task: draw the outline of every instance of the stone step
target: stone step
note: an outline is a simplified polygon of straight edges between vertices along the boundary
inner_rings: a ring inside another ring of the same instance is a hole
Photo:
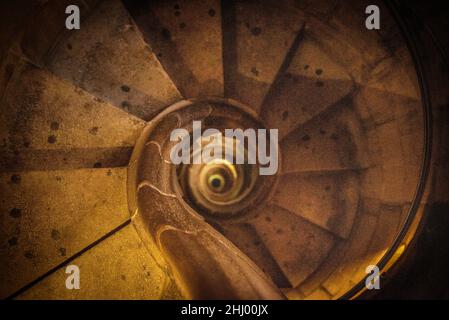
[[[420,167],[423,156],[424,143],[423,136],[423,117],[421,104],[418,100],[373,88],[364,88],[354,101],[355,107],[361,116],[365,130],[365,135],[371,150],[366,164],[371,168],[365,172],[363,192],[386,203],[403,203],[411,200],[418,184]],[[380,100],[376,96],[382,96],[382,104]]]
[[[363,176],[361,188],[362,194],[366,194],[381,201],[386,203],[399,204],[411,201],[418,185],[419,179],[420,168],[416,166],[398,165],[394,166],[386,166],[370,168],[363,172]]]
[[[335,242],[335,237],[330,233],[281,208],[274,206],[269,206],[259,213],[258,217],[251,222],[260,238],[275,260],[293,287],[297,286],[313,273],[326,258],[332,249]]]
[[[321,288],[318,288],[305,298],[305,300],[330,300],[332,299],[332,295],[328,293],[325,289]]]
[[[302,284],[294,289],[301,295],[302,299],[315,296],[316,292],[320,292],[323,290],[328,291],[321,287],[322,283],[326,281],[339,267],[342,259],[346,253],[348,245],[347,246],[348,241],[342,240],[336,242],[332,250],[324,262],[317,268],[315,272],[308,277]],[[331,297],[333,296],[328,293]]]
[[[300,1],[292,0],[284,0],[288,3],[293,7],[295,7],[303,11],[306,15],[315,17],[319,17],[323,20],[325,20],[331,16],[339,2],[338,0],[321,0],[317,2],[313,0],[304,0]]]
[[[332,296],[337,297],[345,293],[366,275],[365,271],[367,267],[373,263],[373,257],[367,254],[369,246],[376,231],[377,219],[374,215],[367,214],[362,211],[358,216],[352,231],[344,245],[343,253],[340,260],[333,266],[334,270],[330,276],[321,284]]]
[[[99,167],[117,164],[125,164],[136,139],[144,125],[143,121],[99,99],[45,71],[19,59],[14,68],[14,73],[11,78],[3,98],[3,111],[0,117],[0,134],[1,140],[6,142],[1,146],[2,152],[2,164],[7,166],[12,164],[12,168],[25,169],[35,168],[44,169],[67,167],[91,167]],[[99,157],[94,159],[93,154]],[[47,161],[39,164],[38,161]]]
[[[376,199],[366,198],[362,200],[363,204],[363,209],[370,214],[377,216],[377,220],[376,231],[368,247],[367,256],[371,256],[373,261],[379,261],[381,258],[393,244],[393,242],[400,231],[401,226],[405,221],[405,216],[404,214],[409,206],[405,204],[393,204],[383,203]]]
[[[329,284],[329,288],[336,295],[345,293],[337,290],[340,285],[343,290],[348,290],[350,286],[359,282],[365,274],[364,268],[371,264],[376,265],[388,248],[392,245],[392,241],[399,231],[400,224],[403,220],[403,207],[399,205],[395,206],[381,203],[379,200],[368,198],[362,198],[360,209],[361,220],[357,222],[348,239],[344,241],[340,241],[322,266],[297,289],[306,297],[313,296],[313,292],[323,283]],[[354,228],[362,228],[358,231]],[[362,233],[367,234],[364,237]]]
[[[1,233],[0,257],[3,262],[0,275],[1,286],[0,296],[4,298],[35,279],[115,228],[129,218],[126,194],[126,168],[105,168],[103,169],[86,169],[67,171],[37,171],[0,173],[0,181],[2,193],[0,197],[1,217]]]
[[[70,264],[78,266],[80,270],[80,284],[81,290],[67,290],[65,284],[66,280],[69,275],[65,273],[66,266],[61,268],[19,296],[18,300],[49,299],[84,300],[95,299],[132,299],[160,299],[163,295],[164,299],[177,299],[181,297],[176,289],[167,292],[171,282],[163,270],[155,262],[142,244],[132,225],[129,225],[116,233],[71,262]]]
[[[305,174],[287,174],[282,176],[279,182],[280,188],[274,196],[273,203],[281,207],[342,238],[347,238],[352,228],[359,204],[359,177],[357,173],[349,171],[343,172],[333,172]]]
[[[276,84],[270,92],[262,108],[261,117],[269,128],[279,128],[279,135],[281,139],[293,130],[349,95],[354,89],[354,83],[346,71],[331,58],[309,34],[310,27],[306,24],[305,35],[289,66],[281,76]]]
[[[100,0],[49,0],[41,3],[39,7],[28,20],[25,25],[19,46],[21,51],[32,61],[39,66],[45,65],[52,50],[57,42],[65,35],[72,32],[72,30],[67,30],[65,24],[68,15],[65,13],[67,6],[72,5],[78,6],[83,20],[89,16],[94,11],[96,6]]]
[[[216,0],[198,1],[146,1],[124,1],[125,5],[136,22],[148,43],[169,75],[185,98],[193,98],[209,96],[223,96],[222,38],[221,33],[221,18],[220,1]]]
[[[282,140],[280,144],[282,165],[282,172],[286,173],[307,172],[352,170],[359,170],[365,166],[367,156],[366,143],[363,138],[363,134],[359,119],[349,106],[343,104],[327,110],[320,115],[310,120],[305,124],[292,132]]]
[[[149,120],[164,108],[181,99],[181,95],[158,60],[154,52],[145,42],[141,34],[121,2],[116,0],[102,2],[88,18],[84,21],[81,29],[66,36],[53,48],[52,53],[48,60],[47,66],[52,72],[91,93],[132,114],[145,120]]]
[[[285,276],[282,270],[265,245],[253,226],[247,223],[242,223],[240,224],[224,225],[222,229],[222,233],[256,264],[261,270],[269,276],[278,287],[283,288],[288,288],[292,286],[289,281]]]
[[[224,63],[225,75],[226,96],[242,102],[253,108],[256,112],[260,112],[261,105],[284,62],[292,48],[296,46],[296,41],[304,21],[303,14],[298,10],[287,5],[285,1],[275,1],[269,0],[262,3],[258,1],[224,1],[224,52],[225,59]]]
[[[314,15],[309,17],[308,22],[310,29],[310,36],[315,39],[324,52],[331,54],[333,58],[350,76],[357,84],[365,84],[373,68],[383,59],[391,55],[390,51],[381,44],[382,39],[380,38],[379,33],[374,33],[365,27],[365,22],[366,16],[358,12],[364,12],[366,8],[370,3],[363,1],[352,0],[348,3],[336,5],[331,12],[325,15]]]

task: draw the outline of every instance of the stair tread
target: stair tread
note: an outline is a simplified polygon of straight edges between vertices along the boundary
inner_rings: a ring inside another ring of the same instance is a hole
[[[297,286],[313,273],[326,258],[335,243],[335,237],[330,233],[281,208],[274,206],[270,206],[263,209],[260,213],[258,217],[251,222],[262,241],[285,274],[293,287]]]
[[[158,61],[153,51],[149,48],[121,2],[117,0],[104,1],[96,8],[95,12],[84,21],[81,29],[72,33],[61,41],[54,49],[47,65],[52,72],[93,94],[132,114],[145,120],[149,120],[164,108],[181,99],[179,92]]]
[[[332,298],[331,294],[328,293],[325,289],[321,288],[318,288],[304,299],[309,300],[331,300]]]
[[[350,94],[354,88],[354,84],[352,80],[345,70],[330,58],[316,42],[308,36],[308,29],[306,24],[305,36],[292,60],[290,65],[283,75],[280,76],[279,81],[270,93],[263,106],[261,116],[264,120],[267,126],[271,128],[278,128],[280,139],[296,128],[344,98]]]
[[[309,17],[308,21],[310,36],[317,42],[324,52],[332,53],[333,59],[338,62],[347,72],[355,82],[362,85],[366,83],[374,66],[381,61],[391,55],[391,53],[386,46],[378,44],[382,41],[378,33],[374,35],[372,31],[360,26],[364,26],[366,16],[356,13],[365,11],[363,3],[356,1],[352,1],[350,5],[341,5],[335,6],[337,10],[333,10],[329,17],[317,16]]]
[[[33,149],[19,150],[16,152],[5,151],[0,158],[0,172],[13,171],[21,172],[26,171],[67,170],[87,168],[107,168],[126,167],[129,163],[133,149],[134,148],[128,145],[123,147],[88,148],[52,149]]]
[[[361,220],[357,221],[350,237],[345,241],[340,241],[327,260],[313,276],[309,278],[307,282],[303,283],[299,289],[306,296],[311,295],[315,289],[324,283],[327,283],[334,294],[340,294],[345,292],[338,291],[337,281],[343,280],[343,290],[348,289],[351,284],[359,282],[365,271],[364,269],[370,264],[376,264],[386,251],[391,244],[394,237],[397,234],[403,210],[403,206],[397,205],[385,204],[376,199],[366,198],[362,198],[360,208]],[[357,269],[356,264],[359,263],[361,267]],[[356,228],[362,228],[358,231]]]
[[[0,180],[2,193],[0,205],[2,210],[1,239],[0,253],[3,264],[0,276],[2,284],[0,296],[5,297],[50,269],[96,240],[125,221],[129,218],[126,194],[126,168],[115,168],[111,169],[86,169],[67,171],[39,171],[0,173]]]
[[[145,1],[137,4],[133,1],[124,1],[126,6],[136,22],[148,43],[156,54],[158,58],[185,98],[193,98],[211,96],[223,96],[223,77],[222,54],[220,0],[192,1],[176,1],[170,0],[157,2]]]
[[[373,166],[378,165],[396,165],[401,164],[419,166],[422,160],[422,150],[424,142],[423,131],[424,126],[422,105],[420,101],[410,98],[371,88],[362,88],[354,100],[354,108],[360,116],[362,125],[365,129],[365,135],[372,149],[370,153],[370,161],[369,165]]]
[[[282,167],[282,172],[287,173],[314,171],[325,171],[352,170],[350,169],[358,170],[364,167],[366,163],[367,151],[365,150],[366,144],[363,139],[363,134],[360,122],[357,116],[348,108],[342,105],[337,108],[311,120],[303,126],[293,131],[281,141]]]
[[[418,185],[419,181],[419,174],[421,170],[419,166],[405,165],[384,165],[386,166],[381,166],[370,168],[363,172],[363,182],[361,188],[362,194],[368,194],[372,197],[380,200],[386,203],[403,204],[411,201]]]
[[[404,221],[403,212],[404,214],[404,208],[408,205],[396,205],[383,203],[376,199],[364,199],[363,200],[363,210],[373,215],[378,215],[376,231],[368,247],[368,254],[379,258],[375,260],[379,260],[383,255],[391,246],[400,229],[401,225]]]
[[[365,271],[368,266],[376,262],[371,255],[367,254],[369,246],[376,231],[377,217],[362,212],[358,217],[352,233],[345,244],[344,242],[344,251],[338,264],[338,268],[336,269],[332,273],[322,284],[325,289],[334,296],[337,296],[345,293],[366,275]]]
[[[66,9],[68,5],[75,5],[79,7],[82,14],[82,19],[87,18],[100,0],[51,0],[37,4],[32,16],[27,20],[24,26],[24,31],[19,43],[20,51],[36,64],[42,66],[45,64],[54,45],[60,38],[62,34],[72,32],[66,29],[65,22],[67,18]]]
[[[271,255],[269,251],[264,245],[260,237],[253,226],[247,223],[227,225],[222,226],[222,233],[256,264],[261,270],[269,276],[278,287],[283,288],[292,287],[288,279],[287,279],[277,263]]]
[[[235,26],[227,26],[233,29],[230,36],[232,42],[223,50],[234,50],[235,61],[232,61],[232,65],[225,65],[225,68],[233,68],[232,77],[228,81],[233,83],[227,95],[246,104],[259,113],[264,99],[276,77],[304,22],[303,14],[294,8],[286,6],[285,1],[266,1],[262,3],[255,1],[236,1],[234,10],[235,18]]]
[[[304,174],[287,174],[282,176],[278,185],[283,186],[274,194],[273,203],[317,225],[342,238],[347,238],[352,227],[358,209],[359,195],[359,181],[358,174],[353,172],[339,172]]]
[[[115,107],[100,100],[64,81],[44,70],[22,61],[17,65],[6,92],[3,98],[3,111],[0,117],[0,135],[7,143],[2,146],[2,162],[7,163],[15,158],[22,159],[33,160],[26,153],[36,154],[46,160],[45,151],[57,153],[62,150],[70,156],[69,150],[85,153],[82,149],[90,149],[100,157],[99,161],[114,161],[106,159],[119,155],[122,160],[129,152],[129,148],[133,146],[145,123],[141,120]],[[24,164],[29,168],[33,164]],[[87,157],[91,165],[91,158]]]
[[[65,272],[66,266],[62,267],[54,273],[22,294],[18,296],[18,300],[49,299],[107,299],[159,299],[164,290],[167,277],[163,270],[158,266],[142,245],[140,239],[131,224],[116,233],[71,262],[80,268],[80,282],[81,290],[67,290],[64,284],[68,276]]]

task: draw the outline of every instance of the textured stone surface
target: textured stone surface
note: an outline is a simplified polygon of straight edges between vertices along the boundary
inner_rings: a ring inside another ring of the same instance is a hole
[[[263,272],[270,276],[274,283],[281,288],[287,288],[292,286],[284,274],[278,263],[280,263],[273,257],[254,227],[250,224],[246,223],[244,224],[237,224],[223,227],[223,234],[229,239],[245,254],[260,267]]]
[[[120,1],[116,0],[102,2],[95,11],[84,21],[81,29],[71,33],[52,50],[52,54],[47,65],[50,70],[59,76],[124,110],[145,120],[149,120],[161,110],[179,100],[181,96],[177,89],[159,62],[153,50],[145,43],[141,34]]]
[[[295,129],[333,105],[339,102],[353,91],[354,83],[344,69],[340,66],[309,36],[310,28],[306,25],[304,38],[300,43],[298,48],[289,65],[270,92],[262,108],[261,115],[268,127],[279,129],[279,134],[282,138]]]
[[[80,268],[80,290],[66,290],[65,283],[68,276],[65,272],[65,266],[23,294],[17,299],[96,299],[158,299],[163,297],[167,299],[179,298],[179,294],[176,289],[171,288],[170,281],[148,253],[141,243],[132,225],[129,225],[79,257],[70,263]]]
[[[363,137],[363,132],[357,115],[352,111],[350,106],[343,105],[325,113],[293,131],[280,142],[281,150],[282,172],[286,173],[305,172],[337,171],[342,170],[359,170],[365,166],[368,152]]]
[[[67,163],[72,163],[74,167],[89,167],[108,166],[108,163],[126,162],[130,155],[130,150],[144,125],[143,121],[101,100],[39,68],[19,60],[15,66],[14,72],[4,95],[2,105],[3,111],[0,117],[0,136],[4,143],[1,147],[3,166],[10,170],[16,166],[26,169],[51,169],[53,163],[57,169]],[[38,166],[37,161],[42,161]]]
[[[273,202],[277,205],[288,210],[293,213],[304,218],[322,228],[328,230],[338,236],[344,238],[348,236],[353,224],[354,219],[357,213],[359,197],[358,191],[359,181],[357,174],[348,171],[348,172],[316,174],[292,174],[284,175],[279,182],[284,187],[276,192]]]
[[[238,217],[240,224],[222,232],[274,280],[284,291],[292,299],[336,299],[363,278],[367,264],[376,263],[391,244],[405,218],[416,188],[423,147],[423,116],[414,67],[396,27],[392,26],[387,13],[381,32],[372,32],[365,29],[363,11],[369,1],[292,1],[245,2],[193,1],[123,1],[84,1],[80,3],[83,14],[81,31],[62,32],[66,1],[42,2],[13,51],[41,67],[48,67],[53,74],[10,55],[1,65],[0,91],[2,110],[0,117],[2,202],[0,255],[7,263],[1,268],[2,296],[7,296],[123,222],[128,216],[125,194],[125,167],[135,142],[146,120],[181,97],[224,96],[240,100],[257,111],[267,126],[281,130],[282,173],[270,209],[251,221],[252,215]],[[75,259],[82,268],[82,290],[73,293],[64,288],[65,272],[59,269],[19,298],[180,298],[181,294],[174,283],[167,279],[165,261],[148,241],[145,248],[129,226]],[[174,261],[193,274],[188,280],[219,276],[224,268],[225,284],[245,283],[247,275],[225,268],[235,257],[226,252],[209,251],[216,254],[217,270],[196,259],[200,270],[215,270],[214,274],[196,274],[189,258]],[[202,253],[192,250],[208,243],[173,235],[165,239],[165,247],[181,256],[198,258]],[[173,226],[179,221],[179,206],[166,207],[145,194],[149,211],[162,215],[170,208]],[[161,179],[168,170],[147,174],[163,192],[170,183]],[[156,144],[147,148],[151,161],[162,161]],[[153,137],[155,141],[165,141],[163,124]],[[138,231],[143,232],[156,220],[151,214]],[[442,173],[447,172],[443,157],[437,164]],[[437,186],[441,189],[447,179],[440,177]],[[435,197],[446,199],[441,191]],[[167,118],[167,123],[180,120]]]
[[[86,18],[94,9],[99,0],[85,0],[81,1],[77,0],[73,1],[65,0],[51,0],[49,1],[41,2],[35,9],[32,15],[23,20],[28,21],[23,25],[24,31],[20,43],[20,49],[27,57],[40,66],[45,64],[51,51],[55,42],[59,40],[62,34],[70,32],[65,27],[65,23],[67,16],[65,13],[66,7],[70,5],[76,5],[79,7],[83,17]],[[22,11],[24,3],[18,3]]]
[[[31,171],[20,173],[13,172],[0,174],[1,187],[2,193],[0,197],[1,216],[0,257],[2,264],[0,268],[1,296],[6,297],[90,244],[122,223],[129,217],[126,196],[126,169],[117,168],[115,169],[87,169],[68,171]]]
[[[294,8],[288,6],[282,1],[248,1],[244,2],[236,2],[235,6],[228,14],[234,16],[234,25],[226,25],[229,40],[224,50],[231,51],[229,54],[234,60],[224,61],[229,75],[227,95],[242,102],[259,111],[264,99],[291,49],[304,22],[304,17],[301,12]]]
[[[366,255],[367,250],[375,231],[375,228],[377,221],[376,217],[366,214],[360,214],[354,227],[352,232],[345,245],[346,249],[334,272],[322,284],[325,289],[334,296],[342,295],[365,276],[365,268],[372,263],[371,257]]]
[[[267,248],[283,272],[290,282],[291,286],[296,287],[310,275],[326,258],[334,244],[335,238],[332,234],[310,223],[290,212],[276,206],[271,206],[263,210],[258,217],[252,222],[262,242]]]
[[[185,98],[192,98],[210,96],[223,96],[222,44],[221,31],[221,15],[220,2],[216,0],[174,1],[170,0],[153,2],[149,1],[138,4],[134,1],[125,1],[126,5],[149,44],[167,72]]]

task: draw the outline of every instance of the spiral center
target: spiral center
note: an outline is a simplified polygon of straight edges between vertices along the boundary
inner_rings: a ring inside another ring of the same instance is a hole
[[[171,111],[160,121],[166,124],[159,125],[160,130],[170,130],[170,137],[175,129],[177,134],[181,131],[180,139],[167,144],[167,148],[162,144],[161,152],[170,157],[170,162],[175,163],[174,159],[181,159],[172,170],[173,185],[179,196],[194,210],[212,219],[226,219],[239,216],[252,210],[267,199],[277,179],[277,175],[264,175],[263,170],[270,166],[258,163],[257,144],[267,135],[258,134],[259,130],[267,131],[252,113],[250,109],[234,101],[221,99],[212,99],[199,101],[185,102],[173,106]],[[277,156],[270,148],[269,142],[264,150],[270,155]]]

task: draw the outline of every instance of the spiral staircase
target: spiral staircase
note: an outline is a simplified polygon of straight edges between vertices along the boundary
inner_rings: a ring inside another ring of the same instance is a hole
[[[406,248],[420,219],[421,206],[413,220],[409,213],[420,183],[425,147],[425,117],[417,75],[409,50],[387,8],[382,7],[382,29],[375,31],[365,29],[365,1],[230,1],[226,0],[180,1],[64,1],[37,1],[36,9],[2,54],[0,88],[1,108],[0,121],[1,143],[0,297],[23,299],[103,299],[259,298],[336,299],[343,296],[366,277],[366,267],[377,264],[407,225],[407,234],[388,263],[392,264]],[[188,183],[182,183],[184,171],[169,163],[170,132],[178,127],[190,130],[193,120],[202,121],[204,128],[278,128],[280,166],[275,176],[257,177],[243,195],[238,208],[206,210],[194,199],[191,189],[201,184],[200,175],[190,174]],[[66,5],[79,4],[82,14],[81,30],[65,30]],[[79,265],[82,290],[65,289],[66,265]]]

